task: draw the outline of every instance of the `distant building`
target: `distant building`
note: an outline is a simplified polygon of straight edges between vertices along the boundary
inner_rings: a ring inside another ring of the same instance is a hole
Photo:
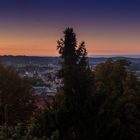
[[[51,90],[47,87],[33,87],[34,92],[38,95],[44,95],[55,96],[56,92],[55,88],[54,90]]]

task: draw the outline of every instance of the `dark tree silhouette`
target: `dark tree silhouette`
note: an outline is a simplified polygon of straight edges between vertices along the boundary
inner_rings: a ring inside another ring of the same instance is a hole
[[[130,140],[140,139],[140,126],[139,128],[140,120],[140,93],[139,95],[140,88],[140,84],[136,77],[134,73],[128,69],[129,62],[120,60],[117,61],[109,60],[104,63],[102,63],[96,66],[95,70],[96,90],[95,103],[97,107],[96,111],[95,121],[94,126],[95,124],[94,134],[95,132],[95,139],[100,140],[108,139],[109,140],[123,140],[132,139]]]
[[[35,103],[34,105],[35,97],[35,96],[33,92],[32,91],[32,87],[28,79],[24,78],[20,78],[16,71],[11,67],[7,66],[3,65],[5,64],[0,63],[0,123],[1,125],[7,122],[7,124],[11,125],[15,124],[19,122],[24,122],[30,118],[33,113],[33,111],[35,108]]]
[[[87,101],[91,94],[92,90],[91,81],[92,83],[91,76],[91,72],[88,65],[88,61],[86,56],[87,52],[85,47],[85,43],[83,41],[78,47],[77,44],[76,36],[72,28],[67,28],[64,32],[64,38],[59,40],[58,43],[58,49],[60,54],[64,61],[62,63],[62,68],[60,71],[60,76],[63,78],[64,82],[64,88],[63,86],[65,96],[63,104],[60,108],[58,115],[59,128],[60,138],[61,140],[76,139],[81,139],[83,135],[81,134],[85,134],[84,129],[85,131],[85,121],[86,111],[87,111],[85,107],[87,105]]]

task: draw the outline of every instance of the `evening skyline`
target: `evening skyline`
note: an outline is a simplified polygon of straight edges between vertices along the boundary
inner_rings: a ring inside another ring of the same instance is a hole
[[[85,0],[82,1],[78,0],[22,0],[20,1],[16,0],[1,0],[0,3],[0,55],[20,55],[53,56],[58,55],[56,48],[57,40],[63,36],[63,30],[67,27],[73,27],[77,35],[78,41],[85,41],[89,55],[117,55],[140,54],[140,0]]]

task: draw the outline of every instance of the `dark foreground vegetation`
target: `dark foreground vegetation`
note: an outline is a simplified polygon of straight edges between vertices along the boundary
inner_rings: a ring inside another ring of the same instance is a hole
[[[64,37],[58,41],[58,45],[57,48],[63,60],[61,69],[58,73],[58,76],[63,79],[64,85],[56,95],[54,108],[47,108],[42,111],[38,110],[35,105],[35,95],[32,91],[32,88],[29,80],[21,78],[18,75],[12,68],[6,67],[1,63],[0,68],[0,140],[107,140],[140,140],[140,83],[134,73],[129,68],[130,63],[125,60],[120,60],[114,61],[110,59],[103,63],[97,65],[94,70],[90,69],[87,56],[87,52],[85,47],[85,43],[82,41],[78,47],[77,43],[76,36],[72,28],[67,28],[64,32]]]

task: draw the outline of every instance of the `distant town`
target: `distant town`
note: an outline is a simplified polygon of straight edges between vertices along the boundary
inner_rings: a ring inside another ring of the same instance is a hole
[[[10,65],[14,67],[22,78],[23,77],[31,78],[33,83],[33,90],[34,90],[36,94],[41,95],[54,96],[56,93],[58,88],[59,88],[64,85],[62,79],[58,78],[58,72],[61,66],[60,64],[61,64],[62,59],[59,57],[45,57],[27,56],[0,56],[0,61],[8,65]],[[131,62],[130,69],[133,70],[138,77],[139,80],[140,78],[140,58],[124,57],[112,57],[110,58],[114,60],[123,59],[127,60]],[[98,64],[104,62],[109,58],[107,57],[88,57],[90,66],[94,71],[94,67]]]

